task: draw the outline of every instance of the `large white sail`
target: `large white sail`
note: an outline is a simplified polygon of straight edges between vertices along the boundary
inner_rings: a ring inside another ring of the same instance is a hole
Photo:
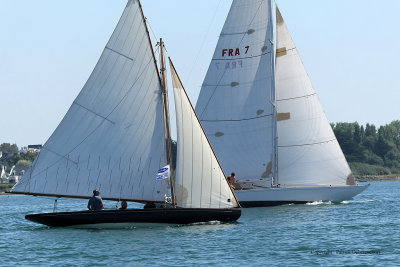
[[[167,181],[157,181],[155,177],[157,170],[167,164],[166,151],[166,138],[165,121],[160,81],[152,49],[141,9],[137,0],[129,0],[121,18],[90,77],[55,131],[45,144],[38,157],[19,183],[13,188],[14,192],[48,195],[80,197],[90,196],[95,188],[99,189],[103,198],[152,201],[164,201],[164,195],[167,191]]]
[[[277,118],[279,182],[282,185],[335,185],[354,184],[350,169],[323,110],[291,37],[280,13],[277,7],[276,12],[276,32],[277,38],[276,61],[276,82],[277,108],[278,114]]]
[[[211,147],[186,93],[171,62],[170,61],[172,79],[174,90],[174,97],[176,110],[177,132],[177,157],[176,170],[174,180],[174,186],[176,205],[183,208],[230,208],[238,206],[236,199],[230,187],[227,182],[223,171]]]
[[[236,172],[237,180],[252,180],[273,177],[275,119],[274,118],[274,61],[273,28],[270,1],[266,0],[234,0],[223,28],[196,105],[196,111],[215,151],[219,158],[224,169],[229,172]]]

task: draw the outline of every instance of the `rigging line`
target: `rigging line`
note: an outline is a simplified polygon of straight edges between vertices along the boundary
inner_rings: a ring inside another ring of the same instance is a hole
[[[254,117],[241,119],[238,119],[234,120],[236,119],[226,120],[201,120],[201,122],[237,122],[249,120],[257,119],[266,117],[274,115],[272,114],[266,114],[266,115]]]
[[[200,48],[197,54],[195,60],[193,65],[192,63],[192,68],[191,68],[187,77],[188,83],[191,79],[191,75],[194,69],[197,64],[200,54],[203,48],[208,35],[212,25],[214,22],[216,15],[221,4],[222,0],[220,0],[218,4],[216,9],[215,10],[209,25],[205,35],[204,34],[203,40],[200,46]]]
[[[316,93],[312,93],[314,94],[310,94],[296,97],[289,98],[283,99],[278,99],[275,101],[285,101],[297,99],[302,98],[304,98],[316,95]]]
[[[226,72],[226,69],[225,69],[221,76],[221,77],[217,83],[217,84],[213,90],[213,91],[208,100],[203,110],[199,115],[199,117],[202,117],[213,96],[215,93],[218,86],[222,80]],[[264,1],[261,1],[258,8],[250,22],[247,26],[248,27],[252,24],[262,5]],[[242,42],[244,38],[247,34],[246,32],[242,37],[238,45],[240,45]]]
[[[155,40],[159,40],[159,38],[157,37],[150,24],[148,21],[147,17],[144,17],[144,19],[147,26],[148,24],[148,28],[149,26],[151,33],[152,31],[152,34],[155,39]]]
[[[325,141],[318,142],[306,144],[292,145],[278,145],[278,147],[283,147],[281,148],[290,147],[297,147],[308,146],[320,144],[327,143],[337,140],[336,139],[335,137],[334,139],[332,139]]]

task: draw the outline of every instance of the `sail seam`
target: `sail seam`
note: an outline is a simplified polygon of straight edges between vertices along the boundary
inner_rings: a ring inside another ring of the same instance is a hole
[[[225,122],[230,121],[237,122],[250,120],[262,118],[274,115],[272,114],[266,114],[266,115],[249,118],[239,119],[234,120],[236,119],[226,120],[200,120],[203,122]]]
[[[336,141],[336,139],[332,139],[330,140],[319,142],[312,143],[306,144],[290,145],[278,145],[278,147],[295,147],[308,146],[320,144],[326,143],[334,141]]]
[[[112,121],[106,117],[103,116],[88,108],[80,104],[75,101],[72,103],[75,104],[84,109],[96,115],[96,116],[100,117],[105,120],[109,121],[110,123],[115,124],[115,123],[116,122]]]
[[[314,94],[303,95],[303,96],[289,98],[283,99],[278,99],[275,101],[285,101],[297,99],[302,98],[304,98],[316,95],[316,93],[312,93]]]
[[[128,59],[132,61],[134,61],[134,59],[119,52],[106,46],[105,49],[107,49],[115,53]]]
[[[240,60],[253,58],[260,57],[264,55],[271,54],[270,50],[269,52],[263,53],[259,55],[251,56],[247,57],[233,58],[222,58],[224,59],[216,58],[211,59],[217,61],[233,60]]]

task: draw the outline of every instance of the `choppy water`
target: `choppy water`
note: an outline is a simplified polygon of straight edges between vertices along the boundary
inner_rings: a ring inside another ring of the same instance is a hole
[[[91,230],[79,229],[51,228],[32,223],[24,219],[25,214],[35,212],[51,212],[53,207],[53,199],[24,196],[0,196],[0,266],[47,266],[51,265],[64,266],[76,265],[81,266],[181,266],[215,265],[222,266],[234,265],[259,266],[269,265],[276,266],[330,266],[389,266],[400,265],[400,212],[398,196],[400,182],[371,183],[369,188],[355,199],[338,204],[324,203],[314,203],[302,205],[288,205],[276,207],[243,209],[242,216],[237,223],[227,224],[212,223],[200,225],[143,227],[139,228],[114,230],[108,229]],[[58,204],[59,210],[82,209],[86,208],[86,201],[79,200],[61,199]],[[115,206],[115,202],[106,202],[106,209]]]

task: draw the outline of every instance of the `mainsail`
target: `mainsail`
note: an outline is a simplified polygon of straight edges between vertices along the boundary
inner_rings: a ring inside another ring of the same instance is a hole
[[[121,18],[90,77],[55,131],[45,144],[31,167],[12,191],[28,194],[79,197],[86,197],[91,195],[93,189],[99,189],[103,198],[150,201],[164,201],[164,196],[167,192],[168,180],[160,181],[155,179],[156,171],[167,164],[165,119],[160,79],[140,4],[137,0],[129,0]]]
[[[234,0],[223,28],[197,102],[196,109],[204,128],[223,167],[228,172],[235,171],[238,180],[248,179],[253,180],[273,177],[274,171],[275,151],[274,153],[275,119],[274,62],[273,27],[271,9],[268,1],[252,0],[241,1]]]
[[[278,8],[276,8],[276,34],[277,38],[276,55],[276,84],[277,106],[278,115],[277,120],[278,148],[279,176],[279,183],[283,185],[335,185],[354,184],[350,169],[320,103],[284,21]]]
[[[174,97],[176,110],[177,132],[177,157],[176,170],[174,180],[174,186],[177,206],[185,208],[226,208],[237,207],[238,203],[230,187],[227,182],[224,174],[205,134],[182,84],[171,61],[170,62],[172,79],[174,90]]]

